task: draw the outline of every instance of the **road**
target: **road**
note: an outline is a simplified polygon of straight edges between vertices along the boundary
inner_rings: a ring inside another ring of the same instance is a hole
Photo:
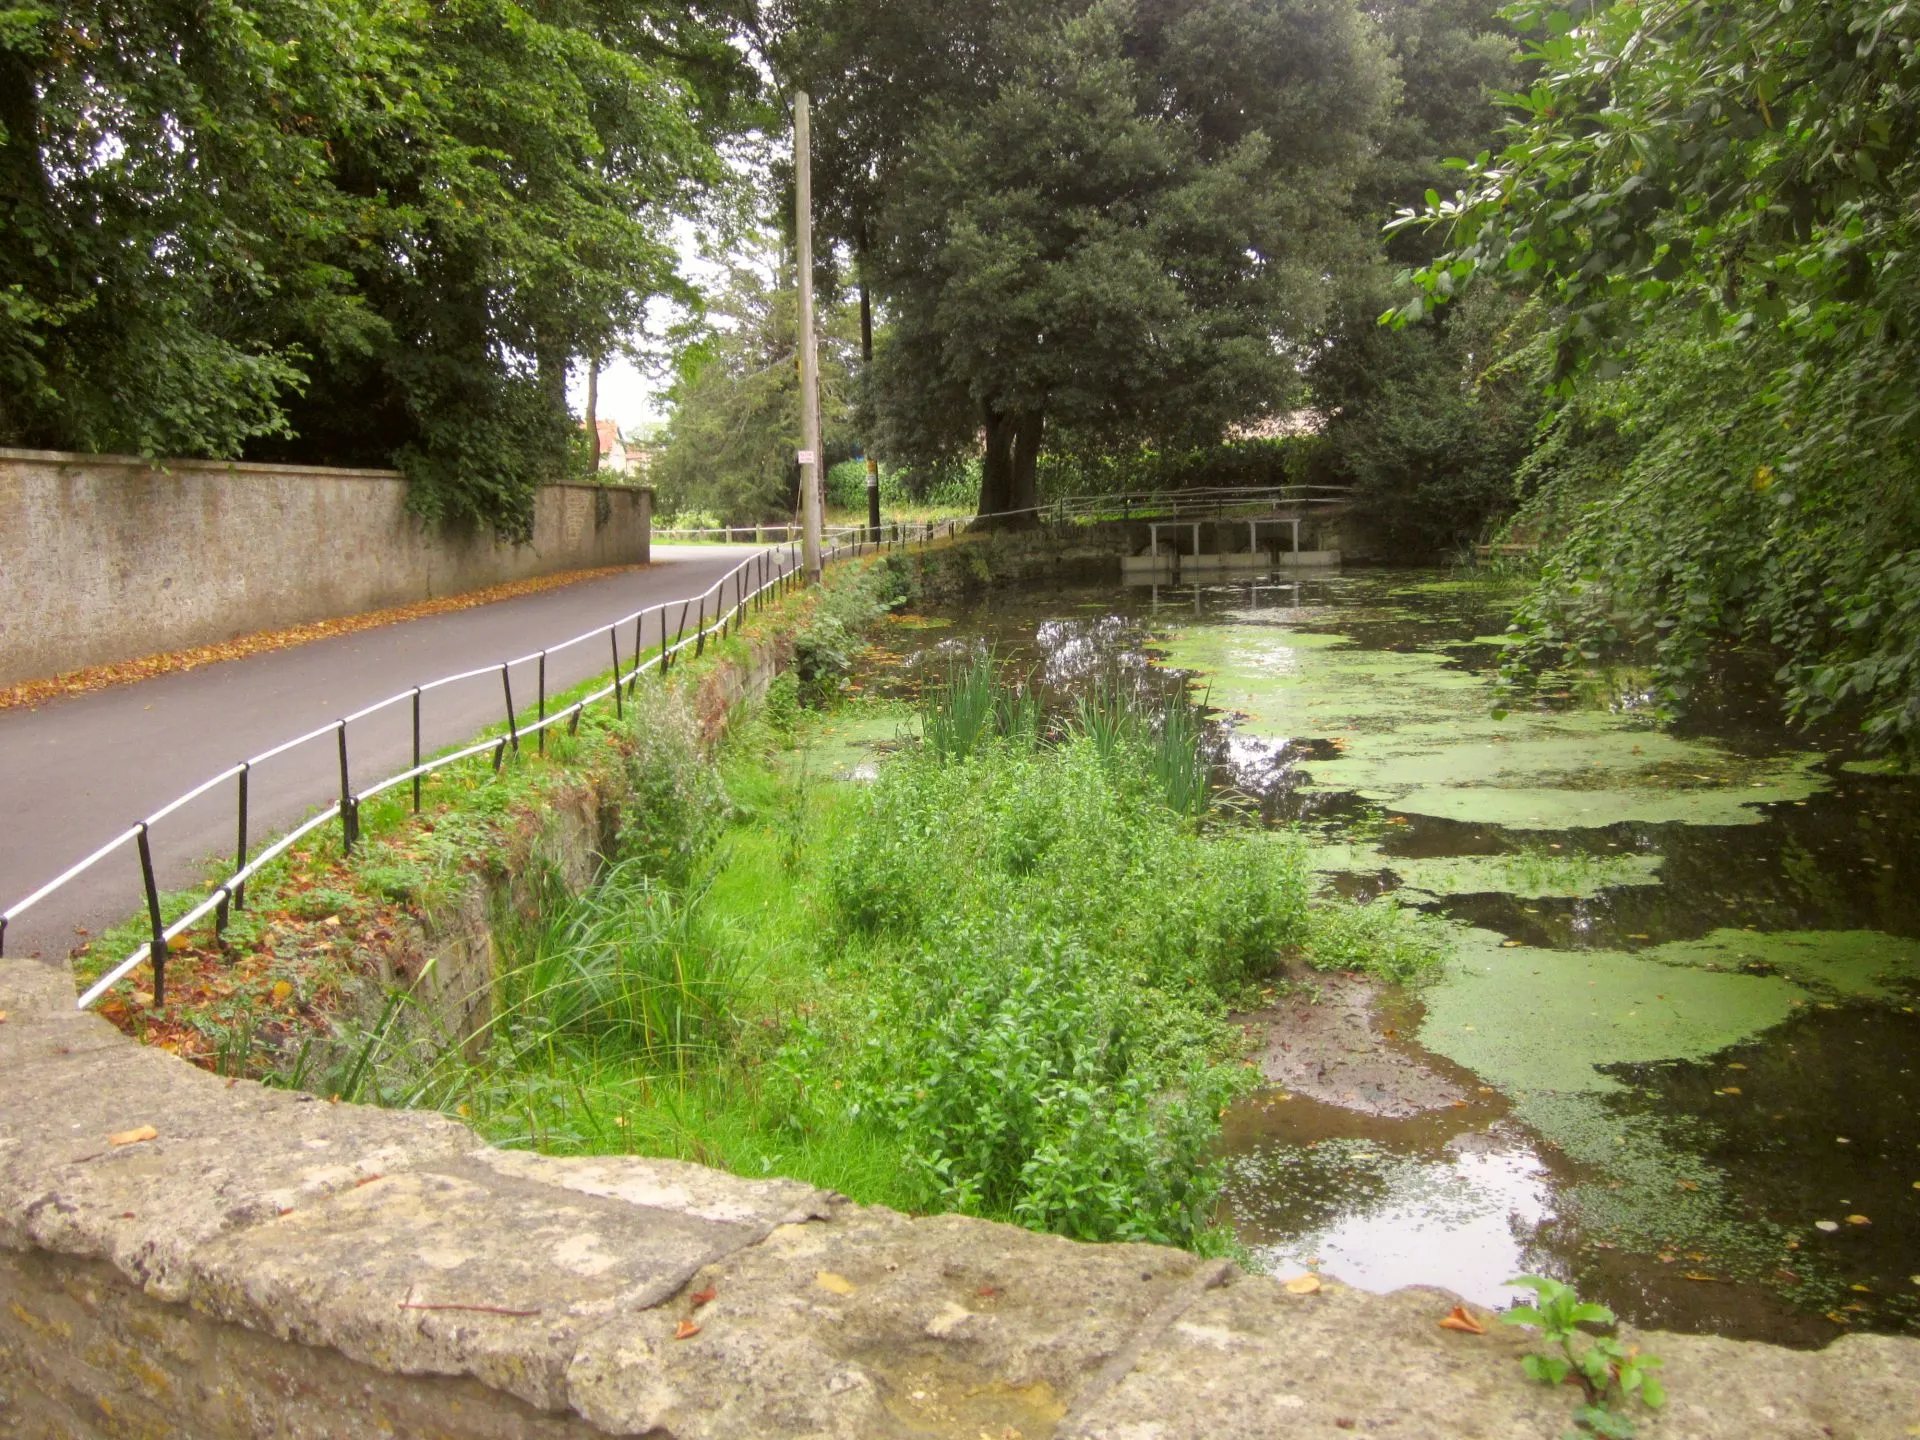
[[[697,596],[754,550],[744,546],[654,546],[654,563],[639,570],[83,694],[38,707],[0,712],[0,907],[12,905],[142,817],[229,766],[419,683],[538,651],[647,607]],[[129,844],[12,922],[4,938],[7,955],[64,956],[77,942],[77,929],[95,933],[139,911],[144,896],[135,849]],[[339,797],[338,741],[330,734],[256,767],[249,779],[250,849]],[[231,856],[235,843],[235,785],[229,781],[152,829],[156,871],[162,890],[198,883],[209,856]],[[421,710],[425,754],[465,740],[505,717],[500,678],[497,672],[429,692]],[[412,751],[410,705],[402,704],[348,727],[355,788],[407,768]],[[612,653],[604,642],[579,645],[549,659],[550,695],[608,669]],[[513,672],[516,706],[535,701],[535,668],[528,664]],[[631,664],[632,627],[621,635],[621,654]],[[658,643],[650,620],[645,643]]]

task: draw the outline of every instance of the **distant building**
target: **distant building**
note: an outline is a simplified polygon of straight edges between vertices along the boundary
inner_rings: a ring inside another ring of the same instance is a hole
[[[638,481],[648,472],[653,455],[636,434],[623,433],[616,422],[602,419],[595,422],[597,457],[596,469],[606,473],[609,479]]]

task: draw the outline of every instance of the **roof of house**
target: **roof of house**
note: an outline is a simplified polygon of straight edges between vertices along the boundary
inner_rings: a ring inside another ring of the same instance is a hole
[[[597,454],[604,456],[611,453],[620,440],[616,423],[608,419],[601,419],[596,421]]]

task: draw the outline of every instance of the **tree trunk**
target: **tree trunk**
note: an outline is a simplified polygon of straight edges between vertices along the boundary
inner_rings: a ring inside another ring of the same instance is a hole
[[[599,360],[597,356],[589,356],[586,381],[585,412],[585,424],[590,446],[590,470],[597,473],[603,460],[599,450],[597,426],[597,403]]]
[[[1011,482],[1008,509],[1021,513],[1011,523],[1032,524],[1038,517],[1032,513],[1037,505],[1037,458],[1044,431],[1044,413],[1036,411],[1021,414],[1015,423],[1010,472]]]
[[[1013,418],[988,407],[985,412],[985,447],[982,460],[980,496],[977,513],[981,516],[994,515],[1011,508],[1013,489],[1013,447],[1015,428]]]

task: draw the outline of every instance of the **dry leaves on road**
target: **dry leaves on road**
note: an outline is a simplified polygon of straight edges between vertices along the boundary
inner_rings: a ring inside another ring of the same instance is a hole
[[[638,566],[618,566],[576,571],[513,582],[401,606],[240,636],[233,640],[80,669],[0,688],[0,709],[35,707],[63,697],[296,646],[318,640],[440,614],[463,610],[642,568]]]

